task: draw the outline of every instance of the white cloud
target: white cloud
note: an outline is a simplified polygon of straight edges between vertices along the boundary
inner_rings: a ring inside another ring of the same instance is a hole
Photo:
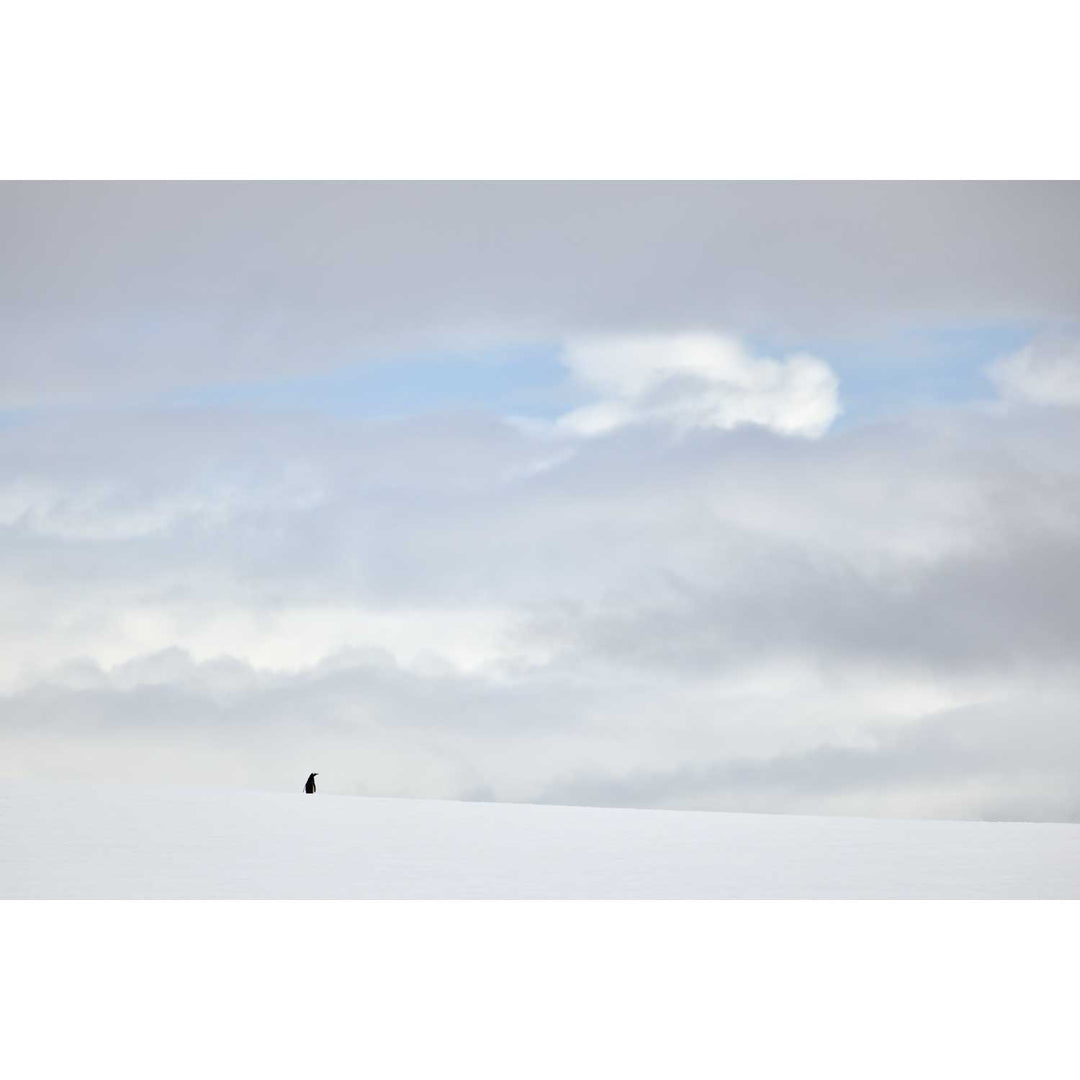
[[[629,424],[618,439],[551,440],[477,417],[303,425],[255,415],[224,417],[71,416],[60,439],[46,419],[0,430],[0,451],[22,484],[11,487],[0,542],[0,771],[15,775],[139,775],[148,782],[193,781],[288,787],[323,761],[333,789],[422,796],[489,795],[726,809],[1076,816],[1078,745],[1065,703],[1075,699],[1080,590],[1074,567],[1080,527],[1080,430],[1068,412],[956,410],[913,422],[855,426],[822,440],[763,438],[743,429],[692,428],[673,443],[647,424]],[[646,388],[657,377],[646,364],[626,376],[597,372],[606,387]]]
[[[825,361],[801,352],[778,360],[753,356],[735,337],[701,334],[590,337],[569,341],[561,356],[578,384],[603,396],[601,400],[563,415],[557,425],[577,435],[596,436],[640,422],[662,423],[678,430],[709,429],[731,430],[742,425],[757,425],[782,435],[816,438],[824,434],[840,412],[837,378]]]
[[[1041,405],[1080,406],[1080,338],[1059,336],[1037,340],[1015,353],[1000,359],[989,366],[986,372],[1005,398]]]

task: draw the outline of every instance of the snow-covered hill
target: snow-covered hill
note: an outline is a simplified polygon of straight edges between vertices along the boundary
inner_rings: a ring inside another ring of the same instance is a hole
[[[0,896],[108,898],[554,898],[983,897],[1080,898],[1080,825],[880,820],[471,803],[209,790],[2,781],[0,785]]]

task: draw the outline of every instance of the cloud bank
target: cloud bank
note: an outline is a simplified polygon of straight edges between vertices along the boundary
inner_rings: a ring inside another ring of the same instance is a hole
[[[859,339],[903,327],[1075,319],[1080,303],[1080,185],[1073,183],[459,183],[6,183],[0,201],[0,311],[0,408],[95,402],[113,404],[171,388],[324,372],[414,351],[467,351],[508,342],[696,332],[767,338],[796,353],[807,336]]]
[[[1066,411],[1019,405],[949,408],[807,438],[797,424],[681,422],[675,441],[650,417],[578,439],[553,458],[551,442],[502,420],[474,415],[362,422],[234,413],[84,413],[9,427],[0,432],[4,460],[14,466],[0,489],[3,518],[0,571],[8,602],[0,623],[3,767],[14,775],[119,776],[285,788],[317,767],[328,791],[718,809],[1070,819],[1079,815],[1080,746],[1073,717],[1080,610],[1074,555],[1080,542],[1080,432]],[[609,375],[616,344],[566,350],[596,390],[648,412],[651,390],[697,362],[714,382],[759,363],[735,345],[679,337],[665,346],[653,339]],[[783,363],[766,371],[785,403]]]

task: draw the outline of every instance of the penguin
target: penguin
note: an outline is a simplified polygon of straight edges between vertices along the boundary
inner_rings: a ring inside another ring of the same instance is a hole
[[[312,772],[308,778],[305,785],[305,793],[311,794],[316,792],[315,776],[319,774]]]

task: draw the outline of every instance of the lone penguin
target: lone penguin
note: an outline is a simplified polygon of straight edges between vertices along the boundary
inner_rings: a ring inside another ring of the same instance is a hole
[[[313,772],[309,776],[305,784],[305,793],[312,794],[316,792],[315,776],[319,774]]]

